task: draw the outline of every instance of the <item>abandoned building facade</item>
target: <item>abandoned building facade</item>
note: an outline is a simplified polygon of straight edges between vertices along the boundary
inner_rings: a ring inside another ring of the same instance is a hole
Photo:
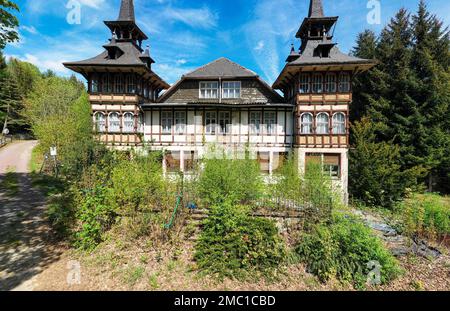
[[[248,147],[261,164],[261,170],[269,176],[275,173],[289,154],[295,153],[300,172],[305,170],[308,161],[318,161],[341,190],[345,201],[347,201],[349,133],[349,106],[352,100],[352,82],[354,75],[374,67],[373,61],[358,58],[341,53],[333,39],[333,28],[339,17],[325,17],[322,0],[310,0],[310,9],[296,35],[301,44],[299,51],[292,47],[284,68],[272,86],[263,81],[256,73],[237,64],[226,58],[218,59],[182,76],[172,87],[152,70],[153,61],[148,48],[144,49],[141,44],[149,37],[136,25],[133,0],[122,0],[118,20],[104,22],[113,35],[102,54],[84,61],[65,63],[66,67],[84,76],[88,82],[88,92],[93,114],[96,137],[109,146],[120,149],[138,148],[146,145],[155,150],[164,150],[163,168],[165,172],[180,171],[187,172],[193,168],[196,161],[206,155],[212,144],[221,145],[233,151]]]

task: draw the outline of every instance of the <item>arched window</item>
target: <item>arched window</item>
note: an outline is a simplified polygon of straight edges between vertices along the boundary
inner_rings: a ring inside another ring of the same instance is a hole
[[[129,112],[128,112],[123,115],[123,131],[126,133],[133,133],[134,131],[134,114]]]
[[[122,74],[117,74],[115,75],[114,92],[117,94],[123,94],[124,92],[124,83]]]
[[[102,81],[102,92],[105,93],[110,93],[112,92],[111,79],[109,74],[103,74]]]
[[[327,113],[319,113],[317,116],[316,120],[317,128],[317,134],[329,134],[329,117]]]
[[[310,113],[306,113],[301,116],[301,133],[304,134],[312,134],[313,132],[313,115]]]
[[[339,76],[339,92],[344,93],[350,92],[350,77],[348,73],[341,73]]]
[[[336,74],[328,73],[325,77],[325,92],[328,93],[335,93],[336,91]]]
[[[322,74],[315,74],[313,75],[312,92],[315,93],[322,93],[323,91],[323,78]]]
[[[127,93],[130,94],[135,94],[136,91],[135,78],[133,74],[128,74],[127,77]]]
[[[98,132],[102,133],[106,131],[106,121],[105,114],[101,112],[97,112],[94,116],[95,118],[95,130]]]
[[[118,113],[116,112],[114,112],[109,114],[109,121],[108,119],[109,125],[109,132],[115,133],[120,131],[120,118]]]
[[[340,112],[333,115],[333,134],[346,134],[346,125],[345,114]]]

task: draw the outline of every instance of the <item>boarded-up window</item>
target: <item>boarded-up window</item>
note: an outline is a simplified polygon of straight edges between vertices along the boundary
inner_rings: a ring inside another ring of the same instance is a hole
[[[165,157],[166,165],[167,172],[176,172],[180,171],[180,152],[176,151],[171,151],[173,152],[168,152]]]
[[[340,161],[340,154],[326,154],[310,153],[306,155],[305,164],[307,169],[313,165],[320,165],[324,174],[328,176],[335,177],[340,177],[341,166]]]
[[[269,173],[270,169],[270,156],[269,152],[258,152],[257,155],[257,159],[260,165],[260,167],[261,171],[265,173]]]
[[[195,168],[197,164],[197,155],[195,151],[186,151],[188,152],[184,152],[184,169],[186,172],[193,171]]]

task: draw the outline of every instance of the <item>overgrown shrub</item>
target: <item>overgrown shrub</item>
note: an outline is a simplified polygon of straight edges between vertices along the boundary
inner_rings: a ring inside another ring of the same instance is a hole
[[[120,217],[129,237],[135,238],[149,233],[156,223],[160,227],[164,224],[161,216],[152,217],[151,213],[163,212],[174,206],[175,197],[171,190],[171,185],[162,177],[161,158],[160,153],[151,153],[145,156],[132,152],[126,152],[109,151],[99,153],[97,163],[90,166],[85,170],[80,180],[77,184],[78,192],[75,203],[78,207],[77,218],[80,227],[76,233],[77,246],[86,249],[92,249],[102,241],[102,236]]]
[[[405,233],[411,237],[416,236],[424,236],[431,239],[440,237],[444,237],[450,234],[450,202],[443,197],[436,194],[414,194],[399,204],[397,211],[401,216]]]
[[[270,277],[285,259],[286,253],[284,244],[273,221],[261,218],[256,218],[249,216],[249,208],[235,205],[228,200],[211,208],[210,213],[204,224],[203,230],[196,246],[195,258],[200,269],[221,278],[227,277],[240,279],[252,276],[255,272]]]
[[[303,233],[297,245],[295,250],[300,260],[306,264],[309,271],[317,276],[322,281],[326,281],[333,277],[341,281],[346,281],[352,283],[358,288],[363,287],[367,280],[369,273],[373,269],[368,264],[374,261],[379,263],[381,268],[380,273],[382,285],[389,282],[399,274],[400,270],[397,262],[393,256],[384,247],[379,239],[361,222],[358,219],[347,216],[339,215],[334,215],[332,225],[316,225],[311,232]]]
[[[381,206],[387,208],[391,208],[405,196],[407,189],[417,187],[417,179],[423,174],[423,168],[415,167],[404,171],[401,166],[402,158],[400,151],[400,147],[390,142],[377,142],[376,135],[379,125],[373,124],[369,119],[365,118],[352,126],[352,137],[353,147],[350,151],[349,172],[349,192],[354,199],[360,201],[369,206]]]
[[[226,200],[235,203],[247,203],[260,196],[264,186],[260,172],[258,161],[250,159],[248,156],[244,159],[230,159],[210,157],[202,161],[203,169],[200,174],[198,185],[198,192],[206,204],[211,205],[220,203]]]

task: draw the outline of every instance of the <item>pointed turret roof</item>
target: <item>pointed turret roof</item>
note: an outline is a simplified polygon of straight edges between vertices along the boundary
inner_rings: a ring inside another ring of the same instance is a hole
[[[328,17],[324,15],[323,5],[321,0],[310,0],[310,5],[308,15],[304,20],[296,36],[301,39],[300,53],[296,56],[292,51],[287,60],[287,64],[273,85],[274,88],[281,89],[288,83],[291,77],[301,71],[332,70],[350,70],[355,72],[367,70],[375,65],[374,61],[355,57],[341,52],[336,44],[333,40],[332,28],[338,19],[338,17]]]
[[[317,18],[324,17],[324,12],[323,7],[322,0],[310,0],[309,14],[308,17],[311,18]]]
[[[135,17],[134,4],[133,0],[122,0],[121,5],[118,21],[135,21]]]

